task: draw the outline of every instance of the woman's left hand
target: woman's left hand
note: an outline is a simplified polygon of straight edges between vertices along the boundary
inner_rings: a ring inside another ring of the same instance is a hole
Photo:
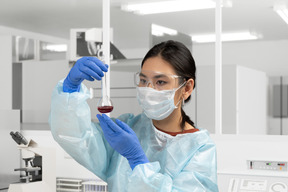
[[[135,133],[128,125],[121,121],[117,119],[115,124],[107,115],[103,114],[102,115],[98,114],[97,113],[97,117],[100,123],[100,125],[103,131],[105,139],[106,139],[113,149],[114,149],[118,152],[128,160],[131,168],[133,170],[135,166],[139,164],[143,164],[149,162],[145,154]]]

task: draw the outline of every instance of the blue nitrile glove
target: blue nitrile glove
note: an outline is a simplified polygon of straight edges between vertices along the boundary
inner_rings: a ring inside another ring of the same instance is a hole
[[[95,57],[83,57],[78,60],[77,61],[70,71],[63,83],[63,91],[66,92],[72,93],[73,92],[79,91],[81,82],[85,79],[90,81],[94,81],[94,79],[101,80],[101,79],[104,75],[103,71],[106,72],[108,71],[108,65],[106,65],[101,61]]]
[[[103,131],[105,139],[106,139],[113,149],[114,149],[127,159],[129,163],[132,170],[139,164],[143,164],[149,162],[145,154],[135,133],[128,125],[121,121],[117,119],[115,124],[107,115],[103,114],[102,115],[98,114],[97,113],[97,117],[100,123],[100,125]]]

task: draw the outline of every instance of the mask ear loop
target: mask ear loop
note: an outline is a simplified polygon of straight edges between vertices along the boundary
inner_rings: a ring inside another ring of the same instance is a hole
[[[175,92],[179,89],[183,87],[187,82],[185,79],[185,82],[182,83],[175,91]],[[175,108],[178,108],[178,106],[181,100],[179,100],[177,104],[176,103]],[[184,106],[184,98],[183,96],[182,102],[182,106]]]

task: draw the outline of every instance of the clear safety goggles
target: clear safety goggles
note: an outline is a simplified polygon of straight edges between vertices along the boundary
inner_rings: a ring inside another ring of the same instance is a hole
[[[151,71],[140,71],[142,72],[137,72],[134,77],[134,81],[136,86],[141,87],[151,87],[157,90],[170,90],[179,87],[179,83],[184,82],[184,78],[183,77],[171,74],[167,74],[159,72]]]

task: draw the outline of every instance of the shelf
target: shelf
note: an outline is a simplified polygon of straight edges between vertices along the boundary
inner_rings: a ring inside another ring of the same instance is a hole
[[[57,181],[71,182],[82,182],[82,180],[80,180],[74,179],[76,180],[72,179],[57,179]]]
[[[82,192],[82,180],[77,179],[61,178],[57,178],[56,180],[57,192],[67,192],[65,191],[74,192]]]
[[[61,191],[65,192],[63,191],[67,192],[65,191],[74,192],[82,192],[82,189],[68,189],[62,188],[64,189],[60,188],[57,188],[57,192],[63,192]]]
[[[67,186],[76,187],[80,187],[83,185],[81,184],[75,184],[61,183],[57,183],[57,186]]]
[[[102,181],[86,181],[81,183],[83,184],[81,185],[94,185],[101,186],[105,186],[108,184]]]

